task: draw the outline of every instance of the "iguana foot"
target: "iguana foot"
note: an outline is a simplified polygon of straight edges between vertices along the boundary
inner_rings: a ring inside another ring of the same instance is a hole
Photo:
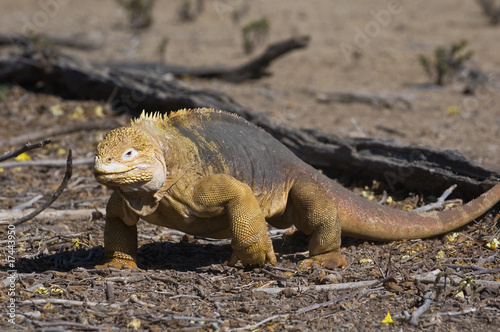
[[[96,265],[95,268],[99,269],[110,268],[121,269],[125,269],[140,270],[137,266],[135,261],[127,259],[113,259],[101,265]]]
[[[260,239],[249,246],[238,246],[232,243],[233,251],[232,255],[229,261],[229,265],[234,266],[240,259],[244,267],[251,266],[264,266],[268,262],[273,265],[277,265],[277,262],[272,243],[269,237],[267,235],[260,237]]]
[[[324,267],[328,269],[344,268],[347,266],[347,262],[343,255],[338,251],[332,251],[326,253],[314,255],[309,258],[304,260],[300,262],[299,266],[303,269],[309,269],[313,263],[317,263]]]

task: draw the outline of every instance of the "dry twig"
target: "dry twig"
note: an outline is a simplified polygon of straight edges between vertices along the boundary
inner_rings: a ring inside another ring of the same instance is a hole
[[[365,281],[334,284],[318,285],[307,287],[302,287],[272,288],[263,288],[261,287],[253,289],[253,292],[263,292],[272,295],[276,295],[282,292],[286,289],[291,289],[297,291],[330,291],[347,290],[359,288],[364,287],[371,287],[376,285],[380,283],[380,280],[371,280]]]
[[[234,331],[245,330],[254,330],[258,328],[260,326],[268,322],[277,318],[285,318],[289,316],[290,315],[284,314],[278,314],[280,315],[275,315],[267,318],[255,324],[238,328],[233,329]]]
[[[432,298],[433,292],[429,291],[424,295],[423,299],[424,301],[422,305],[410,315],[407,311],[404,312],[406,320],[408,321],[410,325],[414,326],[418,326],[418,318],[427,311],[430,307],[432,302]]]
[[[14,158],[23,153],[37,148],[40,148],[52,142],[52,140],[48,139],[43,140],[43,141],[33,144],[28,143],[19,149],[12,152],[8,152],[0,156],[0,162],[12,158]]]
[[[423,212],[435,209],[440,209],[444,207],[444,205],[453,202],[455,202],[455,200],[449,201],[445,201],[446,199],[453,191],[457,186],[458,185],[454,184],[446,190],[443,193],[438,199],[435,203],[431,203],[421,207],[411,210],[413,212]]]
[[[80,221],[89,220],[89,218],[100,218],[102,214],[94,209],[81,209],[77,210],[46,210],[30,219],[36,222],[44,222],[48,220],[52,220],[54,222],[65,221],[69,222],[74,221]],[[30,214],[30,215],[36,211],[36,209],[29,209],[22,211],[0,211],[0,225],[10,223],[10,221],[22,218],[26,213]]]
[[[55,202],[62,193],[66,187],[72,175],[72,152],[70,149],[67,158],[66,170],[65,175],[62,182],[59,187],[49,200],[43,205],[31,213],[23,217],[12,222],[12,225],[18,225],[32,219],[50,206],[54,202]]]
[[[45,137],[51,137],[63,135],[72,133],[80,131],[101,130],[106,130],[115,128],[121,126],[119,122],[113,119],[107,119],[98,121],[78,122],[62,126],[53,127],[42,130],[37,131],[33,131],[20,136],[14,137],[3,142],[4,145],[10,146],[22,144],[26,142],[37,140],[41,139]]]
[[[2,163],[1,167],[5,169],[7,168],[22,167],[63,167],[68,162],[64,160],[35,160],[33,161],[18,161],[10,162],[12,161]],[[80,158],[73,161],[72,164],[73,166],[94,164],[94,158]]]

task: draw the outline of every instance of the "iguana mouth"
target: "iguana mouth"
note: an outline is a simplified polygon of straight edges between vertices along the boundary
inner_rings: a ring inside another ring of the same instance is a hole
[[[100,162],[98,162],[94,164],[94,173],[96,176],[101,175],[112,175],[123,174],[128,172],[137,168],[136,166],[128,167],[122,165],[118,163],[113,163],[107,164]]]
[[[136,168],[131,168],[126,170],[120,171],[108,172],[110,171],[105,171],[101,169],[94,168],[94,174],[97,176],[115,175],[119,174],[123,174],[128,172],[134,169]]]

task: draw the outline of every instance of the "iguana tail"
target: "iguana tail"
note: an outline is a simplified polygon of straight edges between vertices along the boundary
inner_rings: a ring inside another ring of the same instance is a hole
[[[331,188],[332,199],[338,208],[338,216],[341,221],[343,235],[369,240],[384,241],[418,238],[426,238],[446,233],[465,225],[485,213],[500,201],[500,184],[498,184],[477,198],[462,206],[443,211],[415,212],[399,210],[380,205],[356,195],[341,186],[333,184]]]

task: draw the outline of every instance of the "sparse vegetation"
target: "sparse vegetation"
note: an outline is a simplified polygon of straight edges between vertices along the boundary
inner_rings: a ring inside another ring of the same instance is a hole
[[[483,13],[489,20],[492,25],[496,25],[500,23],[500,4],[495,0],[476,0],[476,1],[482,9]]]
[[[242,27],[243,47],[245,53],[250,54],[254,51],[255,47],[264,42],[267,37],[269,33],[270,27],[270,23],[266,16],[262,18],[254,21],[253,21]]]
[[[167,37],[163,37],[160,42],[157,48],[158,55],[159,59],[159,62],[165,62],[166,58],[166,51],[169,40],[169,38]]]
[[[458,54],[466,47],[468,43],[465,39],[461,41],[453,44],[449,47],[439,47],[434,50],[434,60],[424,54],[419,55],[419,60],[422,66],[431,79],[433,79],[434,83],[438,85],[444,85],[462,69],[464,68],[464,64],[467,60],[471,59],[474,53],[473,51],[468,51],[462,54]]]
[[[204,8],[204,0],[183,0],[183,2],[181,6],[178,11],[178,14],[181,21],[193,21],[203,12]]]
[[[5,85],[0,85],[0,101],[3,101],[5,97],[9,91],[9,87]]]
[[[153,21],[152,15],[152,11],[155,0],[116,0],[118,4],[124,8],[129,18],[129,23],[132,29],[138,30],[143,29],[150,27]]]

